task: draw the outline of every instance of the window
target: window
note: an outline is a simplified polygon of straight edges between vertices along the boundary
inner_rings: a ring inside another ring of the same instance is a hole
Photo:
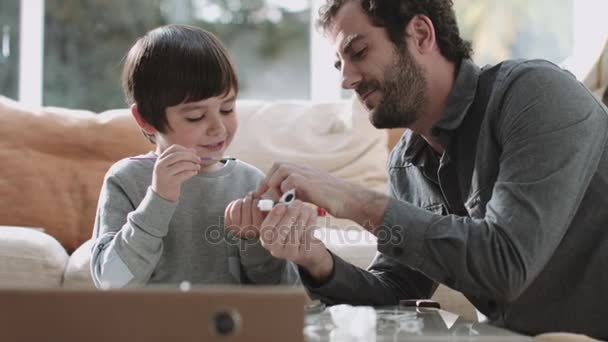
[[[339,86],[340,75],[332,68],[333,52],[327,41],[311,25],[318,8],[325,0],[1,0],[0,7],[0,93],[34,105],[51,105],[98,110],[125,106],[120,86],[120,75],[123,57],[136,38],[152,28],[169,23],[184,23],[197,25],[217,33],[234,57],[242,84],[241,98],[271,99],[284,98],[308,99],[325,101],[350,96],[352,92],[341,92]],[[602,25],[608,6],[607,0],[453,0],[463,36],[474,43],[474,59],[479,65],[492,64],[507,58],[544,58],[566,66],[579,78],[584,77],[603,46],[608,34],[608,25]]]
[[[224,42],[235,61],[241,83],[240,98],[272,99],[281,98],[295,98],[308,99],[310,95],[309,28],[311,11],[309,0],[281,1],[277,0],[93,0],[45,0],[44,104],[101,111],[110,108],[125,106],[120,83],[120,75],[124,56],[135,40],[149,30],[162,25],[176,23],[195,25],[212,31]]]
[[[20,0],[2,0],[0,3],[0,94],[16,99],[18,95],[18,89],[19,47],[19,18]]]
[[[573,16],[574,0],[512,0],[508,1],[500,0],[455,0],[454,4],[462,36],[473,42],[474,60],[478,65],[494,64],[506,59],[519,58],[538,58],[547,59],[557,64],[564,62],[572,53],[574,32],[573,28],[574,14]]]

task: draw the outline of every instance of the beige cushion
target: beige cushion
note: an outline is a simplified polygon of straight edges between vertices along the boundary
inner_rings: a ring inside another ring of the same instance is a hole
[[[324,171],[358,185],[383,192],[387,191],[387,173],[386,168],[388,156],[387,145],[387,132],[375,129],[369,122],[368,115],[359,103],[355,100],[326,103],[317,103],[297,101],[281,101],[269,102],[241,101],[236,105],[239,118],[239,129],[232,144],[227,150],[227,154],[237,157],[267,172],[276,161],[307,165]]]
[[[607,41],[602,51],[595,62],[593,66],[589,72],[584,78],[583,83],[597,96],[601,98],[607,88],[608,84],[608,41]]]
[[[68,259],[67,253],[57,240],[49,235],[34,229],[18,227],[0,226],[0,287],[61,287],[64,270]]]
[[[79,247],[69,258],[69,260],[65,269],[63,285],[64,287],[75,288],[95,288],[95,286],[91,275],[90,266],[91,252],[94,244],[94,240],[89,240]]]

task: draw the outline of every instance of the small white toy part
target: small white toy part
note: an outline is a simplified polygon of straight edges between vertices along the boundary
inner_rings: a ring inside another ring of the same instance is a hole
[[[274,201],[270,199],[263,199],[258,201],[258,209],[261,211],[271,211],[274,205]]]
[[[279,202],[287,206],[293,202],[296,198],[295,193],[295,189],[291,189],[283,194],[280,199]],[[270,199],[261,199],[258,203],[258,209],[261,211],[271,211],[274,206],[274,201]]]

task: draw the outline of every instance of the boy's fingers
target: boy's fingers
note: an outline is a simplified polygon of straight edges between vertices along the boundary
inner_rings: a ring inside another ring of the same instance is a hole
[[[226,206],[224,214],[224,223],[226,227],[230,227],[230,226],[232,223],[232,208],[234,204],[235,201],[232,201]]]
[[[259,210],[258,205],[259,201],[260,200],[256,199],[252,201],[252,225],[259,227],[261,224],[264,218],[263,212]]]
[[[241,226],[242,218],[241,219],[241,214],[242,200],[240,199],[233,202],[234,203],[231,211],[232,213],[231,221],[233,225],[237,226]]]
[[[161,158],[158,160],[168,167],[170,167],[178,163],[183,162],[189,162],[198,165],[202,164],[200,158],[194,153],[190,151],[179,151],[181,152],[176,152]]]
[[[175,176],[185,171],[195,171],[197,174],[200,170],[200,165],[189,162],[179,162],[175,164],[174,164],[168,168],[167,169],[166,173],[172,176]]]
[[[191,178],[197,175],[199,171],[197,170],[183,170],[185,171],[181,171],[171,176],[175,177],[176,181],[181,184],[182,183]]]
[[[241,226],[245,228],[251,227],[252,223],[252,201],[253,203],[252,197],[250,192],[242,201],[241,214],[242,221],[241,222]]]
[[[159,159],[164,159],[176,153],[181,153],[185,152],[190,153],[194,153],[194,152],[180,145],[176,144],[170,146],[166,149],[159,155]]]

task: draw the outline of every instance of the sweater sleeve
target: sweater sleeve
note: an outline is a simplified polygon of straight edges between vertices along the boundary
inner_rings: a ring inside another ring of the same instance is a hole
[[[91,264],[92,275],[95,285],[100,288],[114,288],[143,286],[148,282],[163,252],[163,237],[167,235],[169,224],[177,204],[166,200],[157,195],[149,187],[141,203],[136,207],[129,198],[126,191],[119,178],[115,175],[110,174],[104,181],[98,205],[94,234],[95,242],[92,255]]]

